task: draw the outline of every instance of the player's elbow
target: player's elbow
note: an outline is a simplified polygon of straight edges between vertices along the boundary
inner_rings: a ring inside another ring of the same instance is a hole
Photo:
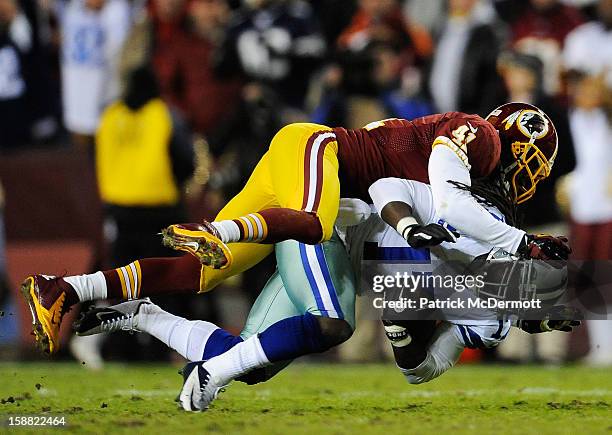
[[[385,198],[389,190],[401,184],[401,180],[394,178],[381,178],[372,183],[368,189],[368,192],[375,205],[385,203]]]

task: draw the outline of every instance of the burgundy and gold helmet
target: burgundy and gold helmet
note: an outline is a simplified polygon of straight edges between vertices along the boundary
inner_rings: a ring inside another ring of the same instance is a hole
[[[541,109],[526,103],[512,102],[500,106],[491,112],[486,118],[496,129],[500,136],[502,147],[501,165],[505,180],[510,184],[517,204],[524,202],[533,196],[538,182],[549,176],[557,154],[558,144],[558,139],[555,127],[549,117]]]

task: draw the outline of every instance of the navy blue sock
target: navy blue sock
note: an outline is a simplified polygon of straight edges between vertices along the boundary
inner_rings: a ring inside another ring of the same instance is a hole
[[[215,356],[222,354],[237,344],[244,340],[239,336],[236,336],[220,328],[212,333],[206,343],[202,359],[207,360]]]
[[[309,313],[302,315],[284,319],[272,325],[259,334],[259,340],[266,356],[270,362],[290,360],[300,356],[325,351],[329,347],[325,345],[324,335],[322,335],[319,324],[316,317]]]

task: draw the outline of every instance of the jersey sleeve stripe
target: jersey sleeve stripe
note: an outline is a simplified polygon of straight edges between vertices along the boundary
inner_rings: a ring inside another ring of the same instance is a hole
[[[466,153],[462,148],[458,146],[450,139],[444,136],[438,136],[433,143],[432,148],[438,145],[444,145],[448,147],[456,153],[456,154],[470,171],[471,165],[469,164],[468,157]]]

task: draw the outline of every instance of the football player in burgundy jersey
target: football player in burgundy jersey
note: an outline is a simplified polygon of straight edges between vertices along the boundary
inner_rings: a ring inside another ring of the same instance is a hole
[[[376,180],[391,177],[429,183],[433,191],[437,211],[451,225],[466,234],[491,243],[511,253],[527,250],[542,258],[567,256],[568,248],[564,241],[548,237],[544,239],[526,236],[523,231],[498,221],[483,211],[469,191],[472,181],[490,178],[513,195],[517,205],[534,195],[536,184],[550,174],[557,152],[558,140],[555,128],[549,117],[537,107],[523,103],[508,103],[494,110],[487,118],[456,112],[427,116],[413,121],[392,119],[373,122],[360,129],[326,128],[307,127],[307,139],[298,153],[298,177],[294,176],[295,148],[284,142],[282,150],[273,143],[260,164],[268,170],[255,171],[243,191],[232,200],[225,209],[232,209],[234,219],[222,219],[229,213],[222,211],[214,222],[201,225],[172,225],[164,231],[166,245],[198,256],[202,264],[221,269],[231,266],[232,255],[225,243],[245,242],[270,243],[291,239],[306,243],[315,243],[328,240],[337,214],[339,197],[353,197],[369,201],[368,188]],[[242,255],[242,249],[234,249],[240,256],[240,268],[260,260],[256,256]],[[259,201],[260,205],[249,214],[239,216],[242,203]],[[414,221],[400,218],[398,231],[405,232],[414,227]],[[545,250],[534,248],[534,243],[545,246]],[[289,135],[281,130],[279,137]]]
[[[29,276],[22,285],[22,292],[32,312],[34,335],[43,351],[53,353],[59,346],[59,325],[64,314],[70,306],[80,301],[111,298],[132,299],[161,294],[210,290],[225,278],[248,269],[272,252],[274,243],[291,239],[310,245],[329,240],[332,234],[341,195],[368,199],[367,189],[371,183],[381,178],[394,177],[425,182],[431,185],[437,213],[449,224],[461,232],[513,253],[519,252],[537,258],[566,258],[569,250],[563,239],[550,236],[528,236],[523,231],[495,219],[478,204],[470,189],[477,189],[477,180],[489,177],[499,178],[501,187],[510,190],[517,204],[533,196],[537,182],[549,175],[557,152],[557,134],[549,117],[536,107],[521,103],[509,103],[494,110],[487,118],[455,112],[424,117],[413,121],[393,119],[374,122],[361,129],[350,130],[311,124],[290,124],[279,131],[243,189],[221,211],[214,222],[172,225],[163,231],[163,241],[168,246],[194,254],[177,258],[142,259],[120,268],[87,275],[60,278],[38,275]],[[396,204],[390,203],[396,229],[409,240],[430,238],[432,243],[453,238],[452,232],[428,234],[429,229],[420,227]],[[319,271],[326,259],[306,251],[303,266]]]

